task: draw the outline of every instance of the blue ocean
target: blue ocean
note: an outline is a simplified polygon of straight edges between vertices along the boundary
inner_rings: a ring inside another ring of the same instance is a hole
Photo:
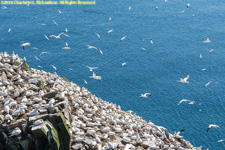
[[[157,125],[166,127],[170,133],[185,129],[180,135],[197,147],[201,146],[205,149],[220,150],[225,149],[225,142],[217,142],[225,138],[225,55],[225,2],[218,0],[170,0],[166,3],[162,0],[96,0],[96,4],[90,5],[1,5],[0,14],[0,51],[11,53],[16,52],[21,58],[26,57],[28,65],[32,68],[40,69],[51,73],[55,72],[53,65],[57,68],[57,74],[83,87],[85,79],[88,83],[86,88],[95,95],[106,101],[120,105],[123,110],[131,110],[148,122],[149,120]],[[100,67],[93,72],[102,77],[102,82],[88,77],[93,74],[83,64],[93,67]],[[68,30],[67,36],[62,35],[57,39],[53,37],[47,40],[44,35],[57,35],[65,31],[65,26]],[[177,105],[182,98],[195,101],[193,105],[184,102]],[[102,49],[103,55],[94,49],[88,49],[87,44]],[[186,76],[190,75],[188,84],[177,82]],[[221,128],[212,128],[206,133],[209,124],[216,124]],[[149,98],[142,98],[138,96],[148,92],[152,93]],[[30,42],[32,46],[27,46],[24,51],[21,45],[26,42]],[[39,61],[35,57],[39,56],[41,52],[51,53],[41,55]],[[202,43],[209,36],[211,43]],[[65,41],[71,49],[65,51]],[[213,81],[208,86],[204,87],[209,81]],[[124,41],[119,40],[126,35]],[[128,63],[121,68],[123,62]],[[113,32],[106,34],[112,28]],[[100,41],[96,34],[100,34]],[[187,3],[191,4],[187,9]],[[202,54],[202,60],[198,57]],[[150,43],[151,38],[154,44]],[[213,52],[209,53],[212,48]],[[11,28],[11,32],[7,31]]]

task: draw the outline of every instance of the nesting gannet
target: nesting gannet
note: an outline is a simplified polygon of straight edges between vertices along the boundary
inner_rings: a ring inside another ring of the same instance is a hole
[[[24,43],[20,46],[23,46],[24,51],[26,46],[31,46],[31,43]]]
[[[65,43],[66,47],[61,48],[64,49],[70,49],[72,48],[68,47],[68,43],[66,41]]]
[[[58,27],[58,25],[52,18],[53,23],[57,25]]]
[[[188,3],[187,6],[187,8],[191,5]]]
[[[108,33],[113,32],[113,29],[110,30],[106,33],[110,34]]]
[[[150,39],[150,43],[153,44],[155,43],[153,42],[152,39]]]
[[[187,75],[183,80],[181,76],[180,79],[181,80],[177,82],[185,83],[189,83],[187,80],[189,79],[189,75]]]
[[[22,131],[17,127],[16,126],[15,131],[14,129],[9,137],[16,136],[20,135]]]
[[[109,19],[110,22],[111,18],[111,16]]]
[[[48,36],[44,35],[47,40],[49,40]]]
[[[11,28],[10,29],[9,27],[8,32],[11,32]]]
[[[100,50],[98,49],[97,48],[93,46],[87,45],[88,50],[89,49],[91,49]]]
[[[205,43],[210,43],[211,42],[209,38],[209,35],[206,40],[202,42]]]
[[[6,6],[2,6],[1,9],[7,9],[7,7]]]
[[[125,36],[121,38],[120,41],[120,42],[124,40],[126,37],[127,36]]]
[[[33,116],[37,114],[38,114],[38,108],[36,106],[35,109],[34,109],[26,115],[30,116]]]
[[[151,94],[150,93],[141,94],[140,97],[143,97],[143,98],[148,98],[148,96],[151,96]],[[148,95],[148,96],[147,95]]]
[[[36,67],[42,68],[43,68],[43,67],[39,65]]]
[[[100,83],[101,81],[101,76],[96,76],[96,75],[93,71],[93,75],[88,77],[98,80],[99,80]]]
[[[53,65],[51,65],[55,70],[57,73],[57,68]]]
[[[205,85],[204,86],[204,87],[208,86],[212,81],[210,81]]]
[[[202,60],[202,54],[200,54],[200,60]]]
[[[63,13],[59,10],[57,11],[61,14]]]
[[[97,36],[100,41],[100,35],[96,33],[95,33]]]
[[[36,126],[42,124],[43,123],[43,119],[39,119],[35,121],[32,125],[32,126]]]
[[[208,52],[210,53],[214,51],[214,49],[212,49]]]
[[[122,63],[121,66],[122,67],[126,65],[128,63],[124,62],[126,63]]]
[[[220,128],[218,125],[210,124],[206,131],[208,132],[211,128],[212,127],[216,128]]]
[[[93,71],[93,69],[98,69],[98,67],[91,67],[83,64],[84,66],[90,69],[90,71]]]

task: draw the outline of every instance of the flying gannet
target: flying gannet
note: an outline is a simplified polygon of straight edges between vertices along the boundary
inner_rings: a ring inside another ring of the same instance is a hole
[[[212,49],[208,52],[210,53],[214,51],[214,49]]]
[[[153,44],[155,43],[153,42],[152,39],[150,39],[150,43]]]
[[[9,27],[8,32],[11,32],[11,28],[10,29]]]
[[[98,67],[91,67],[83,64],[84,66],[90,69],[90,71],[93,71],[93,69],[98,69]]]
[[[87,82],[88,81],[84,80],[85,87],[87,84]]]
[[[54,69],[57,73],[57,68],[53,65],[51,65]]]
[[[127,63],[125,62],[121,64],[121,67],[125,66]]]
[[[191,100],[183,99],[176,105],[179,105],[183,102],[187,102]]]
[[[188,2],[187,7],[187,8],[191,6],[190,5]]]
[[[99,80],[100,83],[101,81],[101,76],[96,76],[96,75],[93,71],[93,75],[88,77],[98,80]]]
[[[52,18],[53,23],[57,25],[58,27],[58,25]]]
[[[148,96],[151,96],[151,94],[150,93],[141,94],[140,97],[143,97],[143,98],[148,98]],[[148,95],[148,96],[147,95]]]
[[[66,47],[61,48],[64,49],[70,49],[72,48],[68,47],[68,43],[66,41],[65,43]]]
[[[111,16],[109,19],[110,22],[111,18]]]
[[[95,33],[97,36],[100,41],[100,35],[96,33]]]
[[[68,31],[67,27],[65,27],[65,33],[69,32]]]
[[[206,85],[203,86],[206,87],[213,81],[209,81]]]
[[[31,43],[24,43],[20,46],[23,46],[24,51],[26,46],[31,46]]]
[[[47,40],[49,40],[48,36],[44,35]]]
[[[113,32],[113,29],[110,30],[106,33],[110,34],[108,33]]]
[[[205,43],[211,43],[210,38],[209,40],[209,35],[206,40],[202,42]]]
[[[120,42],[124,40],[126,37],[127,36],[125,36],[121,38],[120,41]]]
[[[200,60],[202,60],[202,54],[200,54]]]
[[[61,35],[66,35],[64,36],[70,37],[63,32],[58,35],[57,36],[52,34],[53,35],[48,36],[48,38],[51,37],[60,38]]]
[[[177,82],[185,83],[189,83],[187,80],[189,79],[189,75],[187,75],[184,79],[181,77],[180,76],[180,81]]]
[[[206,131],[208,132],[212,127],[216,128],[220,128],[218,125],[210,124]]]
[[[127,9],[130,10],[131,10],[132,7],[131,6]]]
[[[59,10],[57,11],[61,14],[63,13]]]

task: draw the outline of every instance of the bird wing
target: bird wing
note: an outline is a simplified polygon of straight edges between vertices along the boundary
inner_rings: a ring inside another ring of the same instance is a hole
[[[99,50],[102,55],[103,55],[103,52],[100,50]]]
[[[68,48],[68,45],[66,41],[65,43]]]
[[[44,35],[46,39],[50,40],[49,39],[46,35]]]
[[[206,131],[207,133],[211,127],[208,127]]]
[[[187,81],[189,79],[189,75],[187,75],[184,79],[184,81]]]

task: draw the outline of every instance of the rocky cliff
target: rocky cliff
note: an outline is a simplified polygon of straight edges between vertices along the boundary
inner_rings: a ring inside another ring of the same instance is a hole
[[[100,150],[117,149],[121,150],[126,149],[180,149],[202,149],[200,148],[195,148],[178,133],[173,135],[168,132],[166,128],[158,126],[151,122],[146,122],[140,117],[134,114],[130,111],[124,112],[120,107],[114,104],[106,102],[92,94],[86,89],[80,87],[64,78],[60,78],[57,74],[53,74],[31,68],[26,64],[26,60],[21,58],[14,54],[10,55],[5,52],[0,54],[0,126],[0,150],[52,150],[87,149]]]

